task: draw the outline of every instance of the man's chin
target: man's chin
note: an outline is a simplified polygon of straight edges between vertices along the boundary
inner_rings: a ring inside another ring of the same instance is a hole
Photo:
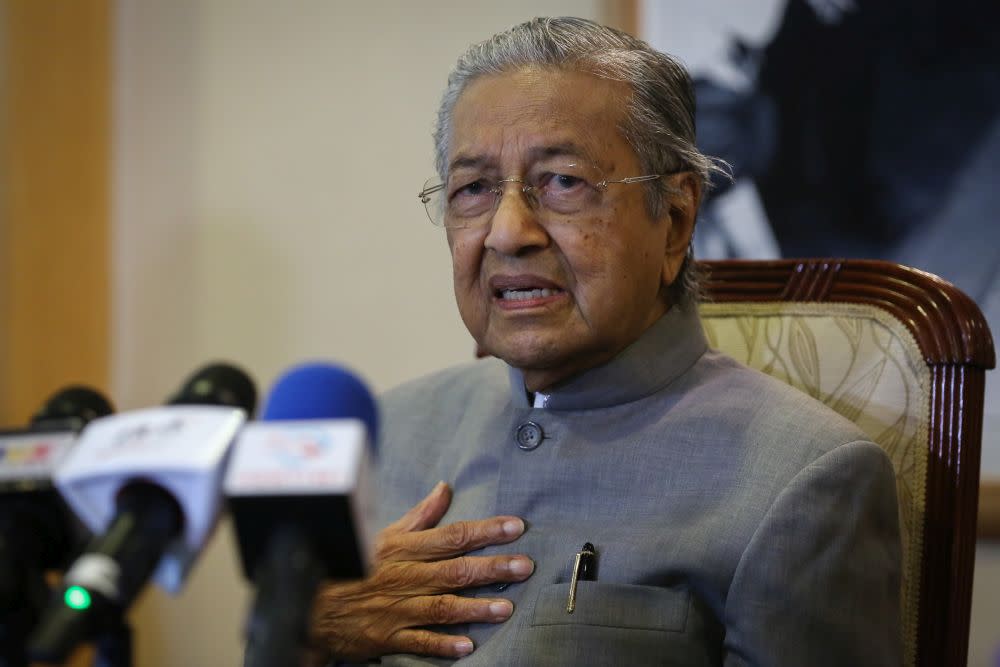
[[[543,371],[557,367],[564,363],[567,352],[558,344],[533,339],[529,340],[519,340],[487,341],[481,342],[479,348],[481,353],[497,357],[510,365],[523,371],[530,371],[534,370]]]

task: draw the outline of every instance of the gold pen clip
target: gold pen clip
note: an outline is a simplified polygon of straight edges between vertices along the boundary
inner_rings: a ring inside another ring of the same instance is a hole
[[[572,569],[569,593],[566,609],[567,613],[574,613],[576,606],[576,596],[578,581],[589,581],[594,579],[595,571],[595,562],[596,552],[594,546],[589,542],[584,544],[580,552],[575,555],[574,564]]]

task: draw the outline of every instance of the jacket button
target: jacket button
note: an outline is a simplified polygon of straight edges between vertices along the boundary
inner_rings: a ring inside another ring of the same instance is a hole
[[[518,426],[515,433],[515,437],[518,447],[525,451],[529,451],[533,450],[539,446],[544,438],[544,431],[540,425],[532,421],[528,421]]]

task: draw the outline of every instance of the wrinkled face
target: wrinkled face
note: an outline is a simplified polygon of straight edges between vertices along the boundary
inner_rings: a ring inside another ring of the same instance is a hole
[[[607,361],[635,340],[667,310],[666,288],[675,278],[686,253],[698,197],[698,184],[689,173],[669,177],[669,183],[681,192],[658,220],[652,219],[644,206],[645,188],[639,184],[611,184],[577,214],[554,214],[532,204],[515,183],[507,183],[498,205],[480,225],[448,230],[457,302],[465,324],[482,349],[523,370],[528,390],[540,392],[582,371]],[[449,182],[461,170],[493,180],[532,176],[545,182],[559,164],[588,165],[610,181],[644,174],[637,157],[618,129],[630,91],[627,85],[575,71],[532,68],[473,80],[455,104],[449,155]],[[573,187],[572,181],[554,181],[558,187]]]

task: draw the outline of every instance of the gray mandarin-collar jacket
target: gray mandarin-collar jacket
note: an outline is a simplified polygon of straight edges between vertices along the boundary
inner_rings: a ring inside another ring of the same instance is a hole
[[[444,522],[509,514],[524,517],[529,529],[516,543],[483,551],[525,553],[536,561],[532,578],[500,592],[491,587],[466,594],[507,596],[516,608],[506,623],[463,626],[451,632],[467,632],[478,647],[463,665],[651,665],[884,666],[900,664],[899,616],[900,560],[894,476],[888,459],[855,426],[798,391],[708,349],[697,313],[674,308],[617,358],[553,390],[545,409],[531,408],[520,374],[496,360],[485,360],[432,375],[389,392],[382,401],[384,437],[380,448],[378,529],[397,518],[443,479],[454,487],[454,499]],[[576,612],[565,612],[573,556],[588,541],[598,551],[597,581],[579,583]],[[451,662],[412,656],[389,656],[382,665],[431,665]]]

